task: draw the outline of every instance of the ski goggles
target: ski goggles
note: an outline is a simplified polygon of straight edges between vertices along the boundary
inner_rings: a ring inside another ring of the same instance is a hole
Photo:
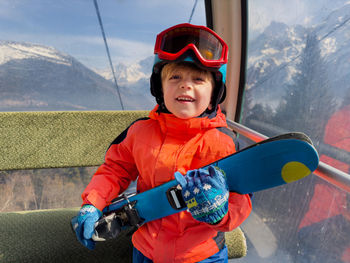
[[[160,59],[165,60],[173,61],[179,58],[187,51],[192,50],[203,66],[217,68],[227,63],[228,51],[228,46],[214,31],[204,26],[197,26],[186,23],[177,25],[163,31],[157,35],[154,53],[157,54]]]

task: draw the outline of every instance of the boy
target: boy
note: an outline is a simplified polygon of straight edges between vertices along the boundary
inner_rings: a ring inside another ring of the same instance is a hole
[[[133,262],[227,262],[227,249],[225,245],[223,232],[236,228],[247,218],[251,210],[251,202],[248,195],[242,195],[228,191],[222,172],[213,167],[206,169],[197,169],[235,152],[235,146],[232,132],[228,130],[225,117],[218,104],[225,99],[225,78],[227,58],[227,46],[221,38],[211,30],[203,26],[196,26],[189,24],[180,24],[164,31],[157,36],[155,48],[155,62],[151,79],[151,92],[158,104],[150,113],[149,118],[137,120],[113,141],[106,154],[105,163],[100,166],[82,195],[83,206],[78,215],[76,232],[79,240],[86,246],[92,249],[95,245],[91,239],[96,221],[101,217],[103,208],[127,188],[130,182],[137,179],[137,192],[143,192],[176,178],[182,186],[182,193],[189,209],[185,211],[146,223],[134,233],[132,240],[134,247]]]

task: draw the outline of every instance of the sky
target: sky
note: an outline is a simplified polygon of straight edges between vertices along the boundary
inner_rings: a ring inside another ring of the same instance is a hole
[[[91,67],[100,68],[108,68],[108,60],[93,0],[0,0],[0,40],[26,41],[27,42],[51,46],[76,58]],[[109,48],[114,63],[122,62],[130,63],[153,55],[153,50],[156,34],[168,27],[180,23],[188,22],[196,0],[167,1],[163,0],[97,0]],[[191,22],[195,24],[205,24],[204,1],[199,0]]]
[[[109,68],[109,64],[93,0],[0,0],[0,40],[24,41],[53,47],[60,51],[71,55],[90,68],[101,69]],[[156,34],[168,27],[180,23],[188,22],[196,0],[97,0],[113,63],[133,63],[153,55],[153,50]],[[324,3],[330,3],[334,6],[336,2],[345,0],[317,0],[318,5],[312,0],[295,0],[291,1],[279,0],[249,0],[249,29],[252,37],[260,32],[274,20],[289,23],[308,23],[312,18],[313,12],[319,8],[325,9]],[[198,0],[192,20],[193,24],[206,24],[205,15],[204,0]]]

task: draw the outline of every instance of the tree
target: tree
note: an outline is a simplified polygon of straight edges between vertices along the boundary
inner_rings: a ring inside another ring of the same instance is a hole
[[[262,133],[267,136],[271,137],[276,135],[275,127],[272,126],[274,113],[272,107],[258,103],[251,108],[252,109],[247,110],[246,116],[244,118],[244,124],[253,129]]]
[[[330,116],[333,112],[335,108],[335,100],[330,91],[330,86],[325,62],[321,55],[321,51],[319,45],[319,41],[315,33],[311,32],[307,35],[305,47],[301,55],[300,61],[296,68],[297,72],[293,80],[293,83],[289,85],[283,98],[277,109],[275,117],[275,122],[281,127],[289,131],[300,131],[304,132],[312,138],[315,143],[323,140],[324,128]]]

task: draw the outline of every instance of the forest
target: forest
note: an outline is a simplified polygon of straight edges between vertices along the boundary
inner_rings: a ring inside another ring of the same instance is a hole
[[[80,206],[82,202],[80,196],[97,167],[82,167],[80,168],[43,169],[30,170],[8,171],[0,171],[0,212],[19,211],[29,210],[48,209],[76,207]]]

